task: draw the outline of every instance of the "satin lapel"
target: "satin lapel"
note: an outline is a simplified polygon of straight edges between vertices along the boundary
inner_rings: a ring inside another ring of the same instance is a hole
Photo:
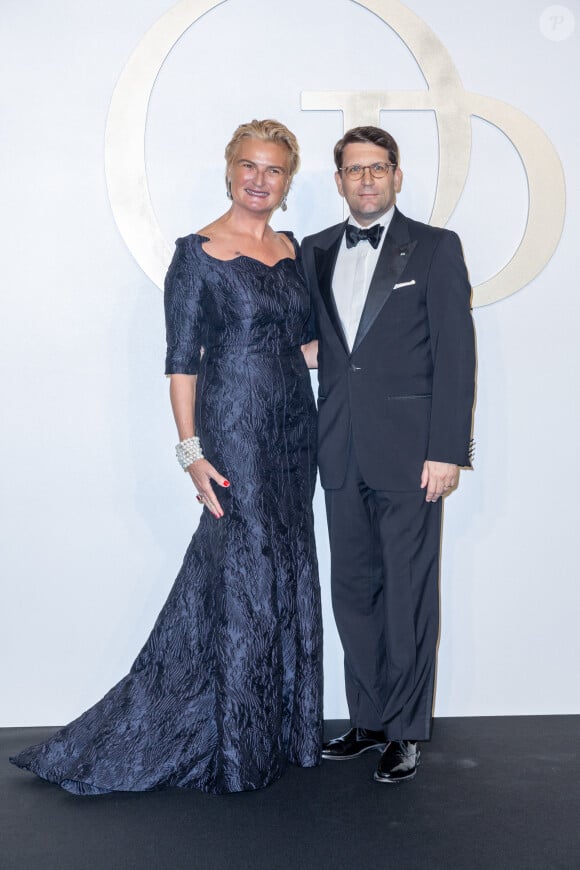
[[[313,252],[315,266],[319,289],[330,319],[337,334],[347,353],[350,354],[332,291],[332,280],[335,266],[346,222],[338,229],[337,234],[331,241],[328,248],[322,248],[314,247]]]
[[[417,243],[410,240],[407,222],[403,215],[396,210],[389,227],[369,289],[353,347],[352,353],[356,351],[389,298],[398,279],[405,268]]]

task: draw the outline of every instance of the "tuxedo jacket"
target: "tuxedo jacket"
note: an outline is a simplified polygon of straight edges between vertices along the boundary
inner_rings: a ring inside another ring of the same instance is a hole
[[[319,344],[319,463],[322,486],[328,490],[342,487],[350,450],[354,451],[361,474],[370,488],[397,491],[419,490],[423,462],[427,459],[469,466],[475,374],[474,334],[470,308],[471,290],[459,238],[455,233],[408,219],[395,209],[371,282],[352,351],[348,349],[332,290],[333,275],[346,224],[341,223],[303,239],[302,259],[311,294]]]

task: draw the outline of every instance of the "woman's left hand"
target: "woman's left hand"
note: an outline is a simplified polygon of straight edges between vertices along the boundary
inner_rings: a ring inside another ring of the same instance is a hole
[[[314,340],[301,346],[301,350],[304,356],[307,365],[309,369],[318,369],[318,340]]]

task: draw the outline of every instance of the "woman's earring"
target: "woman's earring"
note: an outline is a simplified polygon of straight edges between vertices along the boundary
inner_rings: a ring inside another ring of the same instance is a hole
[[[287,194],[284,194],[280,204],[280,208],[284,213],[287,209]]]
[[[233,199],[231,189],[231,182],[228,178],[226,181],[226,188],[227,194],[226,194],[228,199],[231,200]]]

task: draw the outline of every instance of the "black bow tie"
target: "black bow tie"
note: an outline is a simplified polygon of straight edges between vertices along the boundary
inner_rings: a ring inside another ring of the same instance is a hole
[[[348,223],[346,227],[346,247],[351,248],[355,246],[362,240],[368,240],[374,249],[378,247],[384,227],[384,225],[376,224],[368,228],[360,229],[352,224]]]

